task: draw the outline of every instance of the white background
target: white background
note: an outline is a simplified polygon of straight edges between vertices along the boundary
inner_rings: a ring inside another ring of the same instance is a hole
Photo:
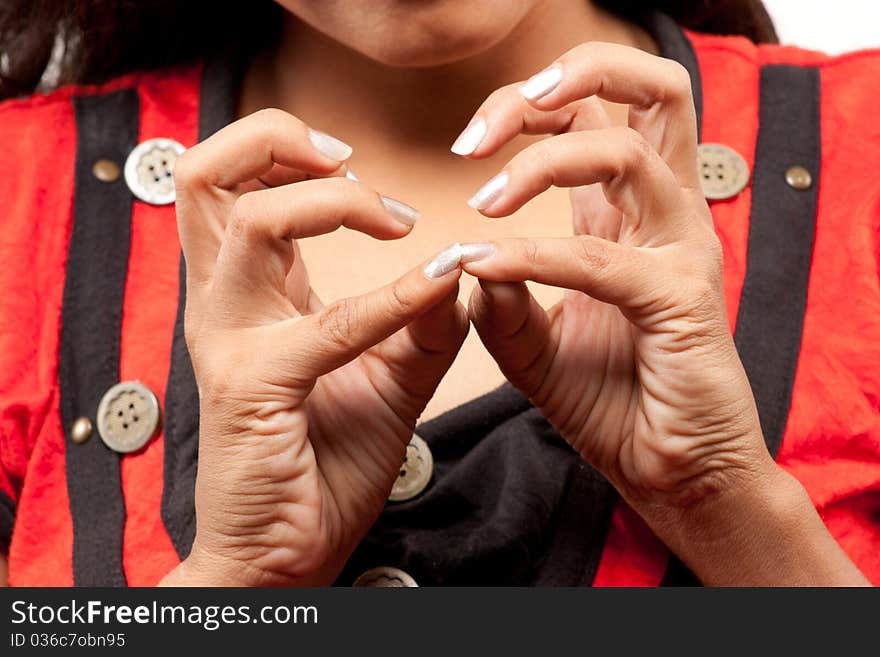
[[[773,18],[782,42],[831,53],[838,53],[851,50],[880,47],[880,0],[763,0]]]

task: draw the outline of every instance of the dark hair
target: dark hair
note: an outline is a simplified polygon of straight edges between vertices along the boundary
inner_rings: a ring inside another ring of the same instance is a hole
[[[0,0],[0,98],[33,93],[47,77],[53,84],[98,82],[133,70],[155,68],[188,62],[205,56],[232,43],[245,47],[257,47],[275,38],[281,25],[282,8],[272,0],[253,0],[243,12],[241,0],[216,0],[208,5],[190,0]],[[776,42],[776,34],[771,20],[760,0],[595,0],[598,5],[629,18],[647,10],[656,9],[667,13],[686,27],[711,33],[744,35],[756,42]],[[47,67],[55,68],[47,76]]]

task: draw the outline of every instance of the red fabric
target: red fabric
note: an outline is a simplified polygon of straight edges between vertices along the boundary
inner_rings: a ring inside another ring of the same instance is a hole
[[[99,87],[67,87],[49,95],[0,103],[0,140],[6,157],[0,159],[0,198],[4,199],[3,233],[0,243],[0,360],[0,489],[19,504],[9,556],[10,585],[72,585],[72,528],[65,475],[64,430],[60,422],[57,375],[61,312],[67,250],[72,222],[76,133],[71,97],[133,87],[139,90],[142,110],[140,140],[160,136],[175,138],[186,146],[196,143],[197,134],[199,69],[128,76]],[[132,241],[124,307],[120,360],[121,378],[142,380],[164,401],[178,291],[179,244],[173,206],[157,207],[135,201],[132,222]],[[163,472],[163,444],[160,436],[141,453],[123,458],[122,478],[126,509],[123,564],[130,585],[154,585],[178,560],[160,518]]]
[[[880,51],[834,58],[790,48],[756,47],[744,39],[690,34],[698,55],[704,87],[704,141],[731,145],[753,166],[757,130],[759,68],[768,62],[821,66],[823,160],[815,250],[801,352],[789,420],[778,461],[803,483],[835,537],[874,583],[880,583],[880,278],[880,188],[868,163],[875,163],[880,137],[869,81],[880,71]],[[0,284],[0,489],[19,505],[9,557],[10,582],[15,585],[70,585],[72,530],[66,486],[63,431],[59,418],[57,372],[61,305],[71,219],[76,138],[71,96],[127,87],[138,87],[142,108],[140,140],[164,135],[191,146],[197,134],[198,69],[130,76],[100,87],[69,87],[49,95],[0,103],[0,198],[4,199]],[[163,402],[177,297],[179,248],[173,209],[135,202],[120,354],[122,378],[143,380]],[[122,459],[122,482],[126,508],[123,565],[130,585],[154,585],[178,560],[160,517],[163,476],[163,440],[160,436],[141,453]],[[616,508],[595,583],[599,585],[657,585],[665,569],[669,554],[631,508]],[[738,198],[711,206],[725,255],[725,290],[730,323],[734,326],[745,269],[751,194],[748,188]]]
[[[164,409],[166,381],[169,372],[172,338],[177,308],[180,252],[174,205],[156,206],[135,200],[132,216],[131,248],[123,309],[120,367],[121,380],[137,379],[147,385],[157,396]],[[165,529],[160,513],[163,485],[164,441],[161,437],[150,442],[145,450],[122,458],[121,476],[126,509],[126,519],[123,543],[123,567],[130,584],[153,585],[178,563],[178,558]],[[196,69],[170,78],[148,78],[140,85],[141,123],[139,141],[159,137],[171,138],[188,147],[196,143],[198,132],[198,97],[194,90],[198,88],[200,71]]]
[[[5,157],[0,158],[0,196],[3,200],[2,236],[0,242],[0,347],[0,457],[4,490],[19,504],[9,558],[10,581],[70,585],[72,537],[64,464],[64,447],[59,416],[56,374],[63,282],[71,218],[76,130],[74,126],[72,107],[65,92],[51,96],[0,104],[0,139]]]

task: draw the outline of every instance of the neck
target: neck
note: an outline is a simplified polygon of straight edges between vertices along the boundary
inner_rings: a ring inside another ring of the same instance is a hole
[[[240,105],[241,115],[266,106],[280,107],[323,130],[361,147],[381,143],[386,148],[397,142],[411,151],[446,149],[479,105],[496,88],[528,77],[570,48],[585,41],[610,41],[652,49],[650,38],[639,29],[604,12],[585,0],[548,0],[537,5],[507,37],[484,52],[461,61],[428,68],[397,68],[378,63],[323,35],[289,13],[279,45],[256,60],[246,78]]]

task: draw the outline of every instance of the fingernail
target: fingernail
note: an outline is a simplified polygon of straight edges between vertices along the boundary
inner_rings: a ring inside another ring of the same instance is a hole
[[[414,225],[420,217],[419,211],[412,207],[402,202],[392,198],[384,196],[380,196],[382,202],[387,211],[396,219],[403,224],[410,226]]]
[[[427,277],[432,279],[441,277],[457,268],[461,262],[462,246],[458,243],[454,243],[435,256],[425,267],[424,272]]]
[[[562,69],[559,64],[555,64],[534,75],[517,87],[519,91],[527,100],[535,100],[544,96],[551,92],[559,83],[562,79]]]
[[[350,157],[353,151],[349,145],[338,139],[320,131],[309,128],[309,138],[313,146],[325,156],[337,161],[345,161]]]
[[[359,178],[351,169],[347,169],[346,172],[345,177],[350,180],[357,182],[361,182]]]
[[[475,117],[471,121],[454,142],[451,148],[451,152],[463,156],[473,153],[485,136],[487,131],[487,124],[481,117]]]
[[[460,263],[469,263],[488,258],[495,253],[496,249],[495,244],[484,242],[466,243],[460,245]]]
[[[467,202],[469,206],[477,210],[484,210],[494,203],[503,193],[509,181],[509,173],[503,170],[502,172],[493,177],[484,184]]]

